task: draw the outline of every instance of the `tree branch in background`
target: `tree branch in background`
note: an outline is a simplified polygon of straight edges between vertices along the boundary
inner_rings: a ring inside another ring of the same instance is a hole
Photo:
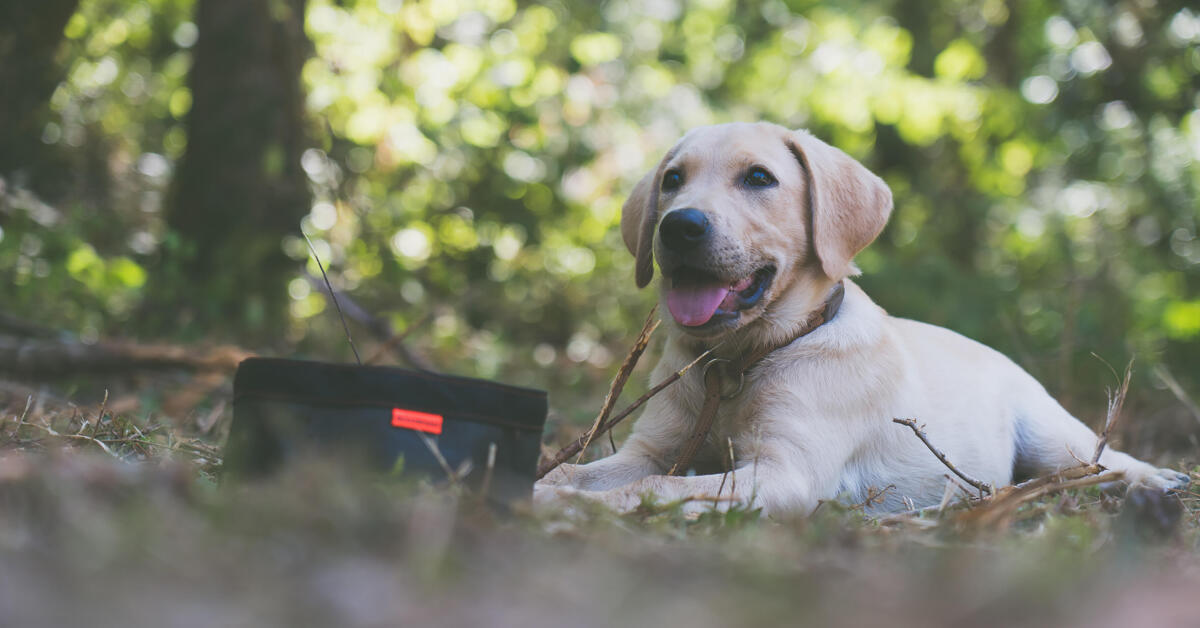
[[[419,370],[430,371],[435,370],[433,364],[426,358],[412,351],[402,343],[409,333],[424,321],[419,321],[398,334],[394,330],[392,325],[388,319],[374,315],[344,292],[337,289],[336,297],[345,316],[366,328],[376,339],[384,344],[365,361],[369,364],[376,362],[379,358],[378,352],[385,350],[392,352],[408,365]],[[305,275],[311,286],[321,293],[327,300],[332,300],[331,289],[320,279],[307,272]]]
[[[1164,364],[1160,364],[1155,366],[1154,373],[1163,382],[1182,405],[1187,409],[1198,422],[1200,422],[1200,406],[1191,398]]]
[[[26,377],[53,377],[88,372],[136,371],[163,368],[177,368],[196,371],[233,371],[242,360],[255,354],[234,346],[218,346],[202,350],[195,347],[165,344],[146,344],[124,341],[105,341],[89,344],[78,341],[31,339],[0,336],[0,371]]]

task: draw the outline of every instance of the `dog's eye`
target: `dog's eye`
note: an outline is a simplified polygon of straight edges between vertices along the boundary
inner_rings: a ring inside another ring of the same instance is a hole
[[[674,191],[681,187],[684,179],[682,173],[677,170],[672,169],[664,173],[661,186],[661,189],[666,192]]]
[[[759,166],[755,166],[748,171],[743,180],[743,184],[749,187],[770,187],[775,185],[777,181],[767,170]]]

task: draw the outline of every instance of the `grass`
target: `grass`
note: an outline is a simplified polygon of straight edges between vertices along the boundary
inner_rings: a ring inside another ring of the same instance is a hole
[[[383,626],[412,625],[461,626],[786,625],[993,626],[1018,624],[1068,626],[1195,625],[1200,621],[1200,495],[1186,494],[1177,502],[1139,502],[1089,487],[1049,495],[1022,506],[1007,527],[982,529],[964,523],[965,506],[909,517],[873,519],[859,509],[827,503],[810,518],[770,522],[745,509],[688,517],[679,504],[644,506],[626,517],[587,507],[577,514],[492,513],[472,496],[432,485],[365,476],[314,461],[266,483],[219,487],[220,449],[196,428],[105,412],[64,402],[35,402],[11,394],[0,398],[0,626]]]

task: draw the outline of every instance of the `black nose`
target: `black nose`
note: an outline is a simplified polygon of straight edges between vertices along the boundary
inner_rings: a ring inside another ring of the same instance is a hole
[[[710,231],[710,224],[704,213],[699,210],[691,208],[670,211],[665,217],[660,226],[662,242],[668,248],[677,252],[683,252],[694,248],[706,239]]]

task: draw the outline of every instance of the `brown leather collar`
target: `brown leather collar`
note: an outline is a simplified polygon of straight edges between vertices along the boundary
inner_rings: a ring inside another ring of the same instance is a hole
[[[695,455],[708,437],[721,400],[734,397],[741,392],[745,372],[771,353],[787,346],[833,319],[839,311],[844,298],[844,281],[838,281],[832,289],[821,310],[813,312],[798,333],[780,345],[772,346],[768,345],[746,354],[736,360],[713,358],[705,364],[702,374],[705,386],[705,398],[693,432],[684,444],[676,461],[667,474],[675,475],[688,469]],[[737,378],[738,388],[730,395],[722,395],[722,370]]]

